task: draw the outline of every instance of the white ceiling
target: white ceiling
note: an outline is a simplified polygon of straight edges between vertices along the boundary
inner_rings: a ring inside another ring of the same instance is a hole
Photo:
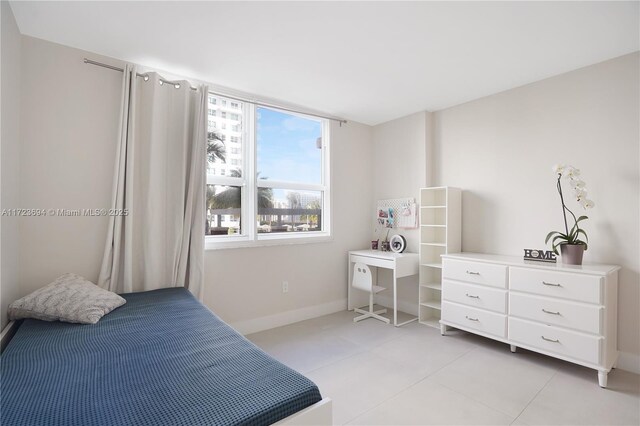
[[[14,2],[10,3],[23,34],[141,64],[262,96],[278,99],[367,124],[375,124],[422,110],[438,110],[639,50],[639,2],[267,2]]]

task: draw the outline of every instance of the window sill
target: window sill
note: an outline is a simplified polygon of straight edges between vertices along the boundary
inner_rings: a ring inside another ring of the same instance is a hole
[[[304,244],[311,244],[333,242],[332,236],[328,233],[323,232],[310,235],[298,235],[294,236],[286,235],[277,235],[261,236],[259,240],[240,239],[240,238],[228,241],[221,239],[213,239],[205,238],[205,251],[227,249],[262,247],[291,245]]]

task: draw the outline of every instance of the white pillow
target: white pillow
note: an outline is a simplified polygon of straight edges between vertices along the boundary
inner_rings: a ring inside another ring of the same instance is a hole
[[[99,319],[127,301],[115,293],[103,289],[82,277],[72,273],[67,273],[58,278],[53,282],[10,304],[8,314],[10,320],[15,320],[27,318],[33,318],[46,321],[58,321],[74,323],[95,324]]]

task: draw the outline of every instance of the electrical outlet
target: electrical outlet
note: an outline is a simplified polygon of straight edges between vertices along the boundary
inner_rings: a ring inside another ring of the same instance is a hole
[[[288,293],[289,289],[289,285],[288,281],[283,281],[282,284],[282,292],[284,293]]]

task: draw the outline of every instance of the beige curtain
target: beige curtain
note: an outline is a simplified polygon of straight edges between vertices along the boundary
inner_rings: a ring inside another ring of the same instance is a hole
[[[203,266],[204,260],[206,156],[208,89],[203,85],[192,91],[189,81],[179,81],[179,88],[172,84],[161,84],[161,76],[150,72],[147,80],[137,76],[135,67],[127,66],[123,76],[122,110],[113,186],[112,209],[127,210],[127,215],[110,217],[106,246],[98,283],[102,287],[118,293],[137,292],[167,287],[184,286],[201,299],[204,276]]]

